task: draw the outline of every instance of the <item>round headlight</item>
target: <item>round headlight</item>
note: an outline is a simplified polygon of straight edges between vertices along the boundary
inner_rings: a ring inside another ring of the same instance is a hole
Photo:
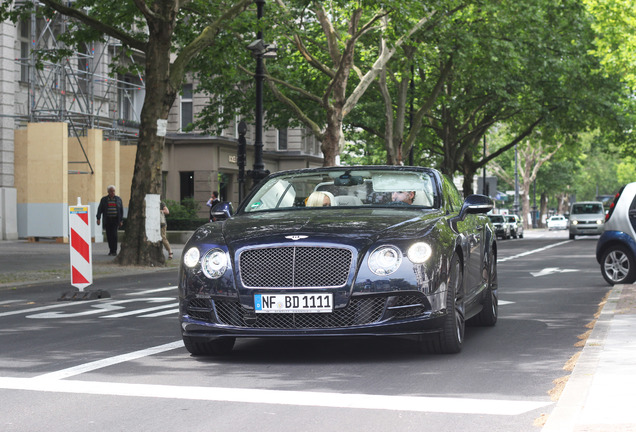
[[[578,224],[578,220],[573,220],[571,221],[572,225],[576,225]]]
[[[200,253],[197,247],[193,247],[189,249],[186,252],[183,257],[183,261],[184,265],[190,268],[192,268],[198,264],[200,256]]]
[[[368,261],[368,266],[373,273],[380,276],[386,276],[396,271],[400,266],[402,259],[402,253],[396,246],[383,246],[374,250],[371,254]]]
[[[202,261],[202,268],[205,275],[209,278],[214,279],[218,279],[224,274],[227,269],[228,260],[227,255],[223,250],[219,249],[211,249],[205,256]]]
[[[603,223],[603,221],[599,219],[596,221],[597,226],[598,225],[604,224]]]
[[[431,257],[432,253],[432,249],[428,243],[419,242],[412,245],[408,250],[407,255],[410,261],[414,263],[419,264],[423,263]]]

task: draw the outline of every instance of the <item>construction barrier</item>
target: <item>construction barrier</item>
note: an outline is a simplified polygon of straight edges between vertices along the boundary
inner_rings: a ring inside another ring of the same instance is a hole
[[[89,219],[89,206],[82,206],[80,197],[77,206],[69,206],[70,247],[71,281],[72,286],[78,288],[80,292],[93,283],[92,258],[91,235],[91,231]]]

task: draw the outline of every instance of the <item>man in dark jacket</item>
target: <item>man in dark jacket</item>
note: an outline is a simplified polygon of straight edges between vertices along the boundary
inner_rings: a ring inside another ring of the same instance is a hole
[[[117,229],[123,225],[123,204],[121,198],[115,195],[115,186],[111,185],[107,189],[108,194],[102,198],[98,207],[96,216],[97,220],[97,225],[100,225],[101,216],[104,215],[104,226],[110,251],[109,256],[117,256]]]

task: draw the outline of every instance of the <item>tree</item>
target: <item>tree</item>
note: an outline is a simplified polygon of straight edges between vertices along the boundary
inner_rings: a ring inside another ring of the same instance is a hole
[[[164,137],[157,134],[158,119],[167,119],[169,110],[179,92],[188,66],[196,56],[214,44],[216,36],[254,0],[241,0],[236,2],[192,0],[115,0],[106,2],[98,0],[78,0],[71,3],[54,0],[40,0],[45,7],[36,9],[38,13],[49,14],[55,11],[73,19],[73,25],[65,36],[67,43],[74,44],[81,42],[102,40],[106,35],[121,41],[125,49],[143,53],[146,94],[141,113],[140,129],[124,243],[116,261],[124,265],[163,265],[165,261],[160,242],[150,243],[145,236],[144,201],[146,194],[161,193],[161,165],[164,146]],[[0,16],[3,20],[9,18],[15,21],[31,12],[33,4],[27,2],[12,9],[14,1],[2,0]],[[174,44],[177,34],[191,36],[180,40],[181,44]]]
[[[528,228],[532,227],[531,219],[527,216],[530,215],[530,193],[532,185],[536,180],[541,167],[552,158],[557,151],[563,146],[563,142],[554,136],[545,137],[540,133],[534,133],[529,138],[525,139],[516,145],[517,157],[517,161],[513,158],[504,158],[512,163],[512,169],[506,169],[499,164],[498,160],[494,160],[489,163],[489,168],[502,180],[513,188],[519,183],[519,193],[521,204],[521,215],[523,216],[524,228]],[[517,165],[517,178],[521,180],[517,182],[514,176],[515,167],[514,167],[515,162]]]
[[[391,0],[380,3],[342,0],[330,2],[291,0],[277,0],[269,3],[261,26],[267,26],[266,39],[275,41],[278,45],[278,59],[266,62],[266,79],[270,92],[277,102],[267,104],[268,123],[281,127],[303,125],[321,142],[325,165],[334,165],[343,145],[343,128],[346,124],[345,118],[354,110],[361,98],[377,78],[385,64],[421,30],[445,19],[453,11],[442,5],[455,3],[451,0],[431,2],[399,1]],[[243,112],[253,99],[245,86],[236,86],[237,81],[243,83],[254,73],[246,67],[245,53],[235,52],[231,59],[224,59],[226,66],[222,74],[215,73],[201,76],[202,86],[211,94],[225,93],[225,104],[218,98],[201,119],[205,128],[219,127],[216,113],[221,105],[233,112],[232,104]],[[241,70],[244,74],[238,80],[234,70]],[[216,72],[219,68],[208,68]],[[379,50],[380,39],[383,43]]]

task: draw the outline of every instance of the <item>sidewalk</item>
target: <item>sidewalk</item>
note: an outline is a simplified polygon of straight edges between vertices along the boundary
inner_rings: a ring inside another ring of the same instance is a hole
[[[634,404],[636,400],[636,285],[615,285],[590,335],[560,398],[557,405],[549,416],[541,432],[636,432],[636,408]]]
[[[541,432],[636,432],[636,342],[636,285],[618,285],[613,288],[585,345],[559,400],[549,416]],[[18,286],[49,281],[69,281],[70,256],[69,245],[46,241],[31,243],[22,240],[12,241],[0,241],[0,290]],[[174,260],[167,261],[167,266],[163,268],[131,267],[122,267],[113,263],[113,257],[108,256],[108,247],[106,243],[92,243],[92,250],[94,279],[115,274],[140,274],[177,268],[183,248],[181,244],[171,245],[174,253]]]
[[[37,242],[29,242],[25,240],[5,241],[0,241],[0,288],[13,287],[37,283],[69,281],[70,289],[70,247],[68,243],[57,243],[53,240],[43,239]],[[120,266],[114,263],[114,257],[108,255],[109,250],[108,243],[92,243],[93,279],[116,274],[139,274],[174,269],[178,267],[184,244],[170,244],[174,255],[172,260],[166,259],[166,267],[154,268],[130,266]],[[163,254],[167,257],[165,250]]]

